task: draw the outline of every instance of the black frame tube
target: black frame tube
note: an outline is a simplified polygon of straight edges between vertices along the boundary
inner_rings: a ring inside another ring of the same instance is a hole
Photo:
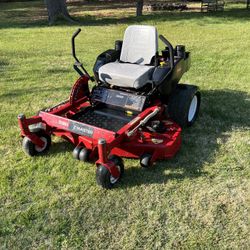
[[[163,35],[159,35],[159,37],[164,44],[168,47],[170,55],[170,69],[169,71],[159,84],[156,86],[157,85],[153,84],[154,87],[152,89],[147,95],[148,96],[152,95],[165,80],[172,72],[174,68],[174,50],[172,45]]]
[[[171,71],[174,67],[174,51],[173,47],[169,41],[162,35],[159,35],[159,37],[164,44],[169,48],[170,56],[170,61]]]

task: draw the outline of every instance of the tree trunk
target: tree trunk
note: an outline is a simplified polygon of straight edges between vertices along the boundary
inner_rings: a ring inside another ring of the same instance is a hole
[[[142,16],[143,6],[143,0],[137,0],[136,9],[136,16]]]
[[[62,16],[65,19],[69,21],[74,22],[74,21],[69,14],[67,9],[66,0],[45,0],[45,3],[47,7],[48,14],[48,18],[49,24],[53,24],[57,18],[58,16]]]
[[[250,0],[247,0],[247,10],[250,6]]]

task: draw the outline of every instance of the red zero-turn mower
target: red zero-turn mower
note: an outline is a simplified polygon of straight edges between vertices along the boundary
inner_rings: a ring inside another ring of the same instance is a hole
[[[123,41],[115,41],[115,49],[109,49],[98,56],[93,69],[94,77],[90,76],[76,56],[75,51],[75,37],[81,32],[79,28],[72,37],[72,54],[75,59],[74,68],[81,76],[73,86],[68,100],[40,112],[35,116],[27,118],[22,113],[18,117],[19,124],[23,141],[23,149],[30,156],[38,155],[48,150],[51,144],[51,135],[59,136],[76,145],[72,155],[77,159],[83,161],[95,160],[96,164],[96,179],[98,184],[105,188],[110,188],[120,180],[124,171],[124,165],[121,157],[140,158],[140,165],[144,168],[149,168],[157,159],[165,159],[173,157],[179,149],[181,144],[181,127],[192,126],[198,114],[200,103],[200,93],[195,85],[177,84],[182,76],[190,67],[190,53],[185,51],[185,46],[177,45],[174,49],[169,41],[160,34],[159,38],[166,45],[165,49],[158,53],[158,36],[156,28],[152,26],[132,25],[126,29]],[[88,80],[97,82],[90,92]]]

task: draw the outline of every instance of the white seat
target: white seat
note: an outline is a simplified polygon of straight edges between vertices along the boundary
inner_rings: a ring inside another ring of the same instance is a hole
[[[146,65],[151,63],[152,59],[156,54],[158,50],[158,36],[156,28],[152,26],[142,25],[132,25],[127,28],[125,32],[123,42],[120,59],[121,62],[118,61],[106,64],[100,67],[99,72],[99,79],[104,82],[108,83],[112,85],[123,87],[133,88],[137,89],[143,87],[151,78],[154,66]]]

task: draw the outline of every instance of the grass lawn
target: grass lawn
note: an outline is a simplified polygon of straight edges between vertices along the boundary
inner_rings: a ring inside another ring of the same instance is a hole
[[[100,189],[95,183],[95,168],[93,164],[84,164],[73,159],[72,154],[73,146],[57,138],[53,138],[53,144],[49,153],[44,157],[29,158],[22,151],[17,120],[17,114],[22,112],[29,116],[68,97],[71,87],[77,76],[72,67],[70,40],[71,35],[78,26],[61,23],[52,27],[47,26],[46,15],[39,2],[0,3],[0,204],[0,249],[54,249],[58,248],[69,249],[250,249],[249,220],[250,113],[250,12],[243,9],[230,9],[229,5],[223,13],[202,13],[170,12],[153,14],[149,13],[139,19],[133,18],[134,10],[129,4],[123,8],[119,4],[115,10],[109,5],[91,5],[69,6],[70,12],[83,22],[82,32],[77,39],[77,52],[89,71],[90,71],[97,55],[103,51],[114,46],[114,40],[121,39],[126,26],[134,23],[155,25],[173,44],[184,44],[192,53],[192,67],[182,80],[199,86],[202,94],[202,101],[199,119],[193,127],[183,131],[183,144],[181,150],[174,159],[157,163],[155,168],[145,172],[140,168],[138,160],[125,160],[125,175],[118,187],[108,191]]]

